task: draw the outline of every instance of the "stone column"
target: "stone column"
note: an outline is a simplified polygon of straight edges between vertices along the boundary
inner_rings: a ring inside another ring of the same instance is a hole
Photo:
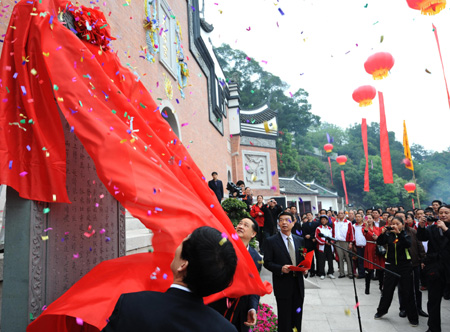
[[[21,198],[15,190],[8,188],[7,193],[5,221],[5,242],[4,273],[1,328],[7,332],[24,331],[29,323],[40,315],[42,309],[56,299],[101,261],[115,258],[125,255],[125,210],[114,197],[110,195],[97,175],[94,163],[64,118],[60,117],[64,128],[66,143],[67,171],[66,187],[72,204],[36,202]]]

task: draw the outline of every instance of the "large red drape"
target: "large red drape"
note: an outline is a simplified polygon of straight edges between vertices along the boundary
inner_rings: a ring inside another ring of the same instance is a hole
[[[383,92],[378,91],[380,110],[380,150],[384,181],[384,183],[393,183],[393,174],[391,160],[389,142],[385,111]]]
[[[367,127],[367,123],[365,117],[364,119],[363,117],[361,126],[362,140],[363,144],[366,163],[364,177],[364,191],[370,191],[369,180],[369,173],[368,152],[368,148]]]
[[[70,30],[58,21],[57,17],[63,10],[73,14],[77,9],[61,0],[37,1],[20,1],[14,9],[4,43],[0,65],[0,182],[17,190],[21,197],[40,201],[69,203],[65,187],[66,155],[64,135],[57,105],[94,162],[99,177],[109,192],[135,217],[154,232],[153,243],[155,252],[124,257],[99,264],[45,311],[29,326],[28,331],[66,331],[71,317],[79,317],[94,331],[102,329],[121,293],[143,290],[166,290],[171,282],[170,264],[176,247],[193,229],[208,224],[225,233],[235,246],[238,256],[238,267],[233,285],[221,293],[206,299],[210,301],[225,296],[236,297],[246,294],[266,294],[272,290],[270,284],[263,283],[247,250],[236,236],[234,228],[185,147],[172,132],[169,125],[161,116],[157,106],[144,86],[130,71],[121,65],[116,55],[80,39]],[[156,280],[150,280],[149,276],[158,266],[160,273]],[[130,117],[134,117],[133,128],[140,131],[132,133],[130,129]]]

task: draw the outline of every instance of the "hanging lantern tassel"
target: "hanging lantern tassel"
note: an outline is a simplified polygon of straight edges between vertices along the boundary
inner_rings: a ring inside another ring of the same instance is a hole
[[[333,184],[332,169],[330,157],[328,157],[328,161],[330,169],[331,182],[332,186]]]
[[[342,178],[344,191],[345,195],[346,205],[348,205],[348,198],[346,186],[345,177],[344,170],[341,170],[341,176]]]

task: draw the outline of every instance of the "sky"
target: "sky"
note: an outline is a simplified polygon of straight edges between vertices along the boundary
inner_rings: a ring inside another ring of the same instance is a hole
[[[368,123],[379,122],[379,106],[377,97],[372,106],[361,108],[352,98],[353,91],[361,85],[371,85],[383,93],[384,97],[388,130],[395,132],[397,140],[402,141],[403,129],[403,120],[406,120],[410,145],[419,144],[432,151],[447,150],[450,146],[448,133],[450,126],[450,110],[441,63],[432,24],[436,26],[447,77],[450,81],[450,5],[435,16],[426,16],[408,6],[406,0],[205,0],[205,20],[215,26],[210,38],[215,47],[227,42],[232,47],[244,51],[250,57],[259,62],[264,69],[278,76],[290,85],[289,91],[293,93],[301,88],[307,91],[312,113],[320,116],[321,120],[345,128],[366,118]],[[365,72],[364,63],[368,57],[377,52],[389,52],[394,56],[395,63],[388,77],[382,80],[374,80],[371,75]]]

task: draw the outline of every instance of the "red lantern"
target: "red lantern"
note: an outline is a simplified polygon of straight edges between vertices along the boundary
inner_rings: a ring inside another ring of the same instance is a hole
[[[336,158],[336,162],[337,161],[339,165],[345,165],[345,164],[347,161],[347,157],[343,155],[339,156]]]
[[[363,107],[368,106],[372,104],[372,100],[375,98],[376,94],[376,90],[373,86],[367,85],[358,88],[353,92],[352,96],[355,101],[358,102],[360,107]]]
[[[365,69],[367,73],[371,74],[375,80],[380,80],[388,76],[388,71],[393,67],[394,63],[394,59],[390,53],[384,52],[380,52],[374,54],[370,56],[364,64]]]
[[[404,186],[405,190],[409,193],[413,193],[415,191],[416,187],[417,186],[413,183],[406,183]]]
[[[333,145],[329,143],[327,144],[326,145],[325,143],[324,148],[327,153],[330,153],[333,149]]]
[[[421,14],[426,15],[436,15],[446,7],[446,0],[407,0],[408,6],[413,9],[422,11],[421,12]]]

